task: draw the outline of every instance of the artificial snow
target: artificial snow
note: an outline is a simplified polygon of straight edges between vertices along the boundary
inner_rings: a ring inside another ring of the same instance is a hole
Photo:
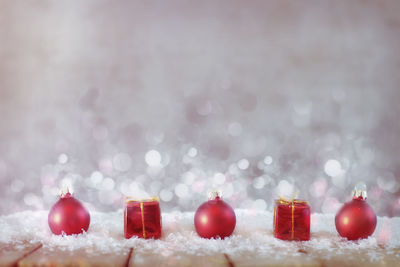
[[[319,253],[326,258],[330,257],[332,253],[339,254],[349,251],[356,251],[362,249],[372,251],[367,254],[370,262],[381,260],[381,254],[377,251],[383,248],[390,254],[391,249],[400,248],[400,218],[378,217],[378,224],[373,236],[367,239],[356,241],[348,241],[338,236],[334,223],[334,214],[313,214],[311,218],[311,240],[303,242],[284,241],[274,238],[272,232],[272,213],[267,211],[235,210],[237,218],[237,224],[233,235],[223,240],[219,239],[203,239],[196,234],[193,221],[194,212],[175,212],[162,214],[163,231],[161,240],[147,240],[134,237],[130,239],[125,239],[123,233],[123,214],[122,210],[110,213],[92,212],[91,217],[91,223],[88,232],[79,235],[67,236],[59,236],[51,234],[47,221],[47,211],[27,211],[0,217],[0,243],[15,244],[42,243],[44,248],[54,248],[73,251],[90,247],[102,252],[122,252],[131,247],[138,248],[142,251],[159,254],[167,257],[174,252],[182,252],[195,255],[206,255],[218,253],[226,253],[230,255],[239,255],[249,253],[276,259],[283,259],[294,251],[300,254],[304,251],[311,250],[315,253]]]

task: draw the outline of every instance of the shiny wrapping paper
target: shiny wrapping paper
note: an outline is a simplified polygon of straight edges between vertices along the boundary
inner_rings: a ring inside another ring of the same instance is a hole
[[[273,228],[274,236],[279,239],[286,240],[291,240],[304,241],[310,239],[310,208],[308,202],[301,200],[295,199],[291,200],[287,200],[280,198],[282,199],[275,200],[274,207]]]
[[[157,239],[161,237],[162,226],[161,219],[161,212],[158,197],[155,198],[138,200],[126,198],[125,206],[124,219],[124,230],[125,238],[130,238],[134,236],[147,239],[152,238]]]

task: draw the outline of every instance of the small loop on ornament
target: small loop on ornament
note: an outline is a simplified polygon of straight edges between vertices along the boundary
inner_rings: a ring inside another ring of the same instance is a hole
[[[361,182],[360,182],[356,184],[352,192],[352,195],[353,199],[363,199],[363,200],[367,199],[367,188],[365,183]]]
[[[61,190],[60,189],[60,194],[61,198],[63,198],[72,196],[72,191],[71,193],[68,186],[63,186]]]
[[[222,193],[221,191],[216,189],[213,189],[209,191],[208,194],[208,199],[211,200],[215,200],[217,198],[222,198]]]

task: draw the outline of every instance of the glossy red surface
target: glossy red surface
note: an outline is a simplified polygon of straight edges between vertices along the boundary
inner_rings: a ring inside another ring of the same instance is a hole
[[[231,235],[235,228],[236,222],[236,217],[234,212],[230,205],[223,201],[220,197],[216,197],[215,199],[207,201],[200,206],[197,210],[195,214],[194,219],[195,228],[200,237],[207,238],[215,238],[220,237],[222,239]]]
[[[340,236],[344,237],[350,240],[355,240],[360,239],[367,238],[372,235],[375,230],[377,219],[376,214],[370,206],[364,199],[360,198],[355,198],[350,201],[344,204],[338,212],[335,217],[335,222],[336,228]]]
[[[157,239],[161,237],[162,226],[161,221],[161,212],[160,207],[158,201],[130,201],[126,203],[124,217],[124,228],[125,238],[131,238],[132,236],[136,236],[142,238],[147,238],[145,239],[153,238]],[[141,202],[143,206],[141,209]]]
[[[65,194],[67,195],[61,197],[58,202],[54,204],[49,213],[48,218],[48,223],[51,230],[54,234],[59,235],[63,233],[67,235],[78,234],[88,230],[90,223],[90,214],[80,202],[69,193]]]
[[[306,203],[294,203],[294,210],[292,210],[292,203],[288,204],[283,204],[276,200],[275,203],[275,232],[274,234],[276,238],[284,240],[296,240],[305,241],[310,239],[310,206]]]

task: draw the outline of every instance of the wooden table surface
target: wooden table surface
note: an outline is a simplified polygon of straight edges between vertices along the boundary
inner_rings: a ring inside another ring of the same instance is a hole
[[[317,251],[305,246],[299,245],[297,251],[290,251],[281,259],[265,257],[249,253],[244,254],[242,253],[229,255],[224,253],[207,255],[192,255],[180,252],[167,251],[164,253],[152,253],[146,250],[139,248],[128,248],[122,251],[107,253],[90,248],[71,251],[59,248],[52,248],[46,247],[40,244],[22,244],[17,245],[3,244],[0,247],[0,266],[111,266],[149,266],[153,267],[160,266],[258,266],[360,266],[400,266],[400,248],[395,249],[379,248],[380,251],[365,249],[360,249],[356,253],[350,249],[346,252],[342,254],[338,254],[333,250],[329,259],[325,255],[320,255]],[[365,256],[371,252],[378,253],[383,256],[374,261],[366,261]]]

